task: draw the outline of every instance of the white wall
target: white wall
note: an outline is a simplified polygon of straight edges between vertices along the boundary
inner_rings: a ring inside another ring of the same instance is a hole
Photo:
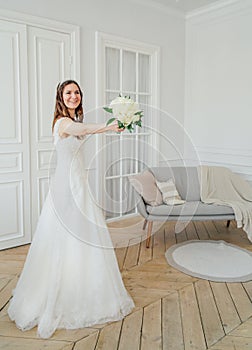
[[[81,29],[81,83],[85,93],[85,107],[87,112],[95,107],[95,31],[100,31],[160,46],[160,106],[163,111],[160,123],[160,131],[163,136],[160,149],[164,159],[176,158],[178,154],[171,145],[170,140],[181,150],[185,130],[193,140],[185,149],[187,158],[195,158],[195,148],[203,162],[228,166],[252,182],[252,138],[250,137],[251,123],[252,59],[252,43],[251,39],[252,19],[251,0],[241,0],[225,7],[192,16],[186,20],[182,16],[171,15],[167,12],[134,3],[134,0],[77,0],[73,2],[55,0],[51,1],[15,0],[8,2],[0,0],[0,8],[16,11],[79,25]],[[187,37],[185,46],[185,21],[187,28]],[[171,115],[180,125],[169,118],[166,113]],[[187,56],[185,66],[185,47]],[[160,163],[165,165],[165,161]],[[186,98],[184,92],[185,86]]]
[[[252,118],[251,114],[252,108],[252,42],[251,38],[252,30],[252,1],[242,0],[224,8],[196,15],[187,19],[186,80],[186,102],[185,127],[192,138],[195,147],[202,162],[214,165],[224,165],[239,173],[252,183]],[[189,149],[185,144],[185,150],[187,157],[191,157]]]
[[[123,0],[77,0],[73,1],[45,0],[41,1],[27,0],[13,0],[9,2],[4,0],[0,0],[0,8],[24,13],[79,25],[81,28],[81,84],[84,90],[85,96],[85,108],[87,112],[95,107],[95,30],[160,46],[160,106],[162,110],[172,115],[183,124],[184,120],[184,73],[185,51],[185,21],[183,16],[175,15],[171,15],[167,12],[162,11],[135,3],[134,0],[125,1]],[[160,125],[161,130],[167,133],[168,137],[171,130],[165,114],[162,114]],[[169,158],[169,151],[167,151],[166,142],[161,142],[161,151]],[[181,149],[183,142],[183,137],[176,138],[178,145]]]

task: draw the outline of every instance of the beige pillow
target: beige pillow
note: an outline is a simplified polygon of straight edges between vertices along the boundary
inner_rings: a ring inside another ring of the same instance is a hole
[[[169,179],[169,180],[164,182],[160,182],[156,180],[157,187],[158,187],[162,194],[163,202],[168,205],[177,205],[185,203],[185,200],[182,200],[178,192],[174,183],[173,179]]]
[[[148,170],[146,170],[141,173],[134,175],[129,176],[128,178],[131,184],[135,189],[143,198],[146,203],[152,206],[156,206],[162,204],[163,202],[161,193],[157,187],[156,183],[155,178],[152,173]]]

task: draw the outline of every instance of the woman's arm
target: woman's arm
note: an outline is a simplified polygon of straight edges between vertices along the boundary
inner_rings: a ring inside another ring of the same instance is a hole
[[[118,121],[115,121],[109,125],[107,127],[105,123],[97,124],[89,124],[73,122],[70,118],[66,118],[60,123],[59,128],[59,135],[62,137],[70,135],[76,136],[80,136],[90,134],[102,133],[108,131],[113,131],[118,132],[123,130],[124,129],[119,129],[117,122]]]

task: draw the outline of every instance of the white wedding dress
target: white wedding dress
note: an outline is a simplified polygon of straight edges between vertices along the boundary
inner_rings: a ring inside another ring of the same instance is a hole
[[[21,330],[28,330],[38,325],[38,335],[43,338],[49,338],[58,328],[74,329],[119,320],[131,312],[134,306],[133,301],[125,289],[118,266],[110,236],[101,211],[95,204],[90,192],[87,177],[87,172],[83,165],[82,140],[73,136],[65,138],[60,138],[58,132],[60,122],[63,118],[56,122],[54,129],[54,142],[56,146],[57,166],[54,174],[51,178],[49,191],[42,210],[34,237],[28,253],[24,267],[13,294],[8,311],[9,316]]]

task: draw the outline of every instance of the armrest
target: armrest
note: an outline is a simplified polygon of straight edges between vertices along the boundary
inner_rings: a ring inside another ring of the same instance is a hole
[[[136,194],[137,208],[139,212],[139,214],[143,216],[145,218],[149,217],[148,216],[148,214],[146,210],[146,205],[141,195],[134,190],[135,194]]]

